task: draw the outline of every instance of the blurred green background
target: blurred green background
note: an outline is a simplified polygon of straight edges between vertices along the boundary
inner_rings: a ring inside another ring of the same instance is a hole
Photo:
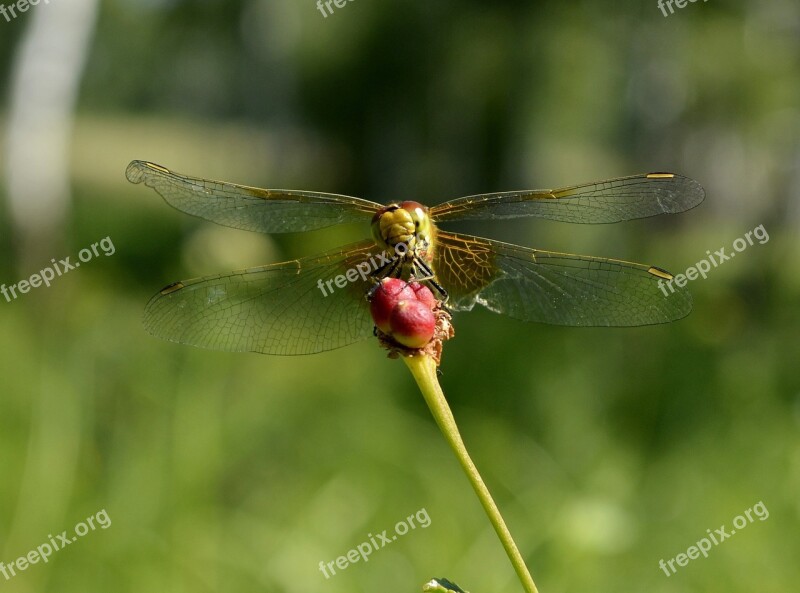
[[[0,282],[10,285],[108,236],[117,250],[9,303],[0,297],[0,561],[7,563],[104,508],[113,522],[8,581],[0,576],[0,590],[12,592],[412,592],[433,576],[446,576],[473,593],[521,592],[509,562],[403,364],[388,359],[372,340],[333,352],[292,358],[210,352],[158,341],[142,331],[141,312],[150,295],[171,281],[308,255],[367,235],[369,229],[350,226],[296,236],[264,236],[215,226],[170,209],[154,192],[126,183],[123,170],[132,158],[151,160],[184,173],[254,185],[328,191],[380,201],[411,199],[429,203],[482,192],[566,185],[646,171],[670,170],[696,178],[707,190],[706,202],[687,214],[595,227],[534,221],[448,227],[530,246],[647,262],[678,273],[762,223],[771,237],[689,285],[696,302],[692,316],[671,325],[630,329],[574,329],[522,324],[481,310],[455,317],[456,338],[445,345],[441,381],[469,447],[543,592],[796,592],[800,550],[800,341],[800,5],[794,0],[696,2],[664,18],[655,1],[621,2],[356,0],[324,18],[312,0],[52,0],[0,24]],[[326,581],[318,568],[423,507],[432,521]],[[761,500],[770,513],[668,578],[658,567]]]

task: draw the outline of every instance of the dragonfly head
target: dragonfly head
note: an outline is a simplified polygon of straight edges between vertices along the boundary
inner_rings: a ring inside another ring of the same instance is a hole
[[[416,248],[430,243],[432,224],[428,215],[428,208],[418,202],[410,201],[387,205],[375,214],[372,221],[372,234],[378,245],[386,249],[394,249],[398,244],[403,243],[409,252],[415,252]]]

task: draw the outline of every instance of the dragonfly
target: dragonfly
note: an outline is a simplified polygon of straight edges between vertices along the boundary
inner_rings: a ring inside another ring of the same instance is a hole
[[[151,334],[169,341],[215,350],[286,355],[312,354],[342,347],[375,335],[367,298],[381,278],[391,276],[428,283],[451,312],[470,311],[477,305],[518,320],[568,326],[638,326],[665,323],[687,316],[693,305],[688,289],[669,283],[674,276],[661,268],[622,260],[542,250],[439,229],[438,224],[468,220],[499,220],[532,217],[572,223],[611,223],[688,210],[702,202],[706,193],[697,181],[674,173],[648,173],[555,189],[510,191],[460,197],[429,208],[412,200],[384,205],[355,197],[313,191],[265,189],[187,176],[148,161],[134,160],[125,171],[128,181],[152,188],[177,210],[226,226],[263,233],[305,232],[354,221],[370,225],[372,237],[309,257],[172,283],[158,292],[145,307],[144,326]]]

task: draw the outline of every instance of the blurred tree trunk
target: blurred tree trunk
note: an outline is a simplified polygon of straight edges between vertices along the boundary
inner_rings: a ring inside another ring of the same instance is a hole
[[[27,29],[18,47],[12,67],[6,148],[7,188],[18,253],[18,263],[24,270],[63,254],[59,248],[64,220],[68,212],[70,200],[70,149],[73,115],[84,67],[95,29],[99,0],[72,0],[67,3],[38,4],[16,18],[28,20]]]

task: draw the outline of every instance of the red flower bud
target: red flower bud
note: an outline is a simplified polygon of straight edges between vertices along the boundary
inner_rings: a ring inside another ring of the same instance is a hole
[[[436,320],[434,313],[425,303],[417,300],[400,300],[391,312],[390,321],[391,335],[398,343],[409,348],[422,348],[430,342],[434,335]]]
[[[436,299],[431,290],[426,286],[417,282],[413,282],[409,285],[415,293],[417,300],[428,306],[432,310],[434,309],[437,303]]]
[[[408,283],[402,280],[395,278],[383,278],[371,298],[370,309],[373,320],[376,326],[385,333],[389,334],[391,330],[389,319],[392,311],[401,300],[416,300],[415,293]]]

